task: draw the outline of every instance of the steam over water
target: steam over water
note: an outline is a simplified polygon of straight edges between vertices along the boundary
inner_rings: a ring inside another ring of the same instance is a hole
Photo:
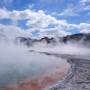
[[[80,44],[73,43],[75,44],[71,43],[67,44],[59,43],[59,44],[52,46],[54,45],[50,45],[46,46],[48,45],[43,46],[43,44],[40,44],[36,46],[35,45],[33,49],[33,47],[29,49],[42,52],[47,52],[59,54],[65,54],[78,55],[83,55],[90,56],[90,48],[83,46]]]
[[[69,67],[69,65],[66,61],[66,60],[54,57],[55,56],[49,56],[51,57],[42,54],[34,53],[28,51],[29,49],[23,46],[19,46],[19,45],[17,46],[13,44],[0,44],[0,86],[9,84],[18,82],[18,81],[26,79],[32,80],[33,78],[37,78],[41,76],[45,76],[45,75],[47,76],[53,74],[53,75],[57,72],[62,72],[62,75],[61,76],[65,74]],[[65,70],[66,67],[66,72]]]
[[[64,77],[68,71],[70,67],[70,66],[67,62],[67,60],[53,56],[43,55],[45,54],[35,53],[38,52],[46,52],[60,54],[67,54],[78,55],[82,55],[89,56],[90,54],[90,50],[89,48],[85,48],[78,45],[62,45],[62,44],[55,46],[45,46],[39,45],[29,48],[26,47],[21,45],[16,45],[11,43],[5,44],[7,43],[1,43],[0,46],[0,86],[4,86],[18,83],[22,81],[26,81],[28,80],[32,81],[33,80],[37,80],[37,85],[42,86],[38,89],[31,89],[34,90],[43,90],[40,88],[46,88],[44,87],[52,84],[58,81]],[[29,50],[34,50],[37,52],[29,52]],[[24,90],[23,88],[22,90]],[[43,85],[42,84],[43,82]]]

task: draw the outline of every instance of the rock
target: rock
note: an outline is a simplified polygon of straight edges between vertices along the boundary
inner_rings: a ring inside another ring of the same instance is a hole
[[[90,90],[90,58],[88,59],[79,59],[71,58],[70,60],[70,57],[68,61],[71,65],[71,69],[68,74],[64,79],[64,80],[59,83],[48,90]]]

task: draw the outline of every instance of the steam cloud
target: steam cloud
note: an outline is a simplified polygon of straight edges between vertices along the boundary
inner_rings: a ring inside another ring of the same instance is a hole
[[[3,85],[11,84],[9,83],[15,82],[15,83],[19,81],[20,80],[27,79],[29,78],[30,80],[36,77],[40,77],[40,75],[44,75],[49,74],[53,72],[57,71],[57,67],[59,67],[58,69],[62,71],[65,66],[67,66],[67,70],[69,69],[69,65],[66,60],[52,56],[48,56],[43,54],[33,52],[29,52],[29,50],[34,50],[40,52],[46,52],[60,54],[67,54],[78,55],[82,56],[80,55],[90,56],[90,49],[83,46],[81,46],[76,44],[72,45],[74,44],[58,44],[54,46],[52,45],[43,45],[43,43],[40,43],[35,46],[28,48],[22,45],[16,45],[13,43],[7,43],[7,45],[4,41],[4,43],[0,43],[0,83],[1,87]]]
[[[37,77],[41,75],[49,74],[50,72],[54,72],[57,68],[55,67],[58,67],[62,69],[65,65],[68,65],[66,61],[62,59],[57,58],[53,56],[49,57],[50,56],[43,55],[36,53],[32,53],[28,51],[30,49],[28,48],[20,45],[16,45],[11,43],[5,44],[7,43],[0,43],[0,85],[5,85],[9,84],[13,82],[15,83],[19,81],[20,80],[26,79],[29,78],[30,80],[35,77]]]

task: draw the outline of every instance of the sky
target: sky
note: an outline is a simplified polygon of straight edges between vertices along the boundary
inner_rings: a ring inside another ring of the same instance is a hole
[[[17,33],[25,33],[23,34],[29,33],[26,35],[33,37],[52,36],[62,36],[70,34],[79,33],[90,33],[90,0],[2,0],[0,3],[0,30],[5,29],[6,31],[8,27],[9,31],[12,30],[12,32],[15,31],[16,30]],[[9,35],[11,35],[10,32]],[[15,28],[15,30],[13,29]]]

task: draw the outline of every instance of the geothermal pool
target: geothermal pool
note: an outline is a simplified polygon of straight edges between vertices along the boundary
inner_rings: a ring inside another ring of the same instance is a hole
[[[51,85],[52,85],[60,80],[65,76],[68,71],[70,67],[70,66],[65,59],[60,58],[53,56],[49,56],[42,54],[33,52],[29,52],[26,47],[26,49],[20,48],[22,47],[18,47],[16,48],[15,46],[15,50],[13,46],[9,47],[11,48],[7,47],[6,46],[6,50],[2,50],[2,52],[0,52],[0,90],[8,90],[6,89],[11,90],[45,90],[43,89]]]
[[[23,46],[18,46],[10,44],[9,45],[1,44],[0,47],[0,90],[43,90],[55,84],[59,81],[63,79],[66,74],[67,74],[70,69],[70,65],[67,61],[67,58],[72,58],[71,55],[71,54],[76,58],[78,54],[79,58],[80,56],[84,56],[82,57],[83,59],[85,54],[86,58],[89,54],[90,56],[90,49],[86,48],[81,48],[83,47],[78,48],[78,46],[66,46],[62,47],[62,46],[47,48],[48,47],[40,48],[42,47],[37,48],[37,47],[32,48],[28,48]],[[48,54],[51,53],[52,55]],[[67,55],[69,54],[70,56]],[[34,51],[35,49],[35,53]],[[58,56],[59,54],[59,58]]]

